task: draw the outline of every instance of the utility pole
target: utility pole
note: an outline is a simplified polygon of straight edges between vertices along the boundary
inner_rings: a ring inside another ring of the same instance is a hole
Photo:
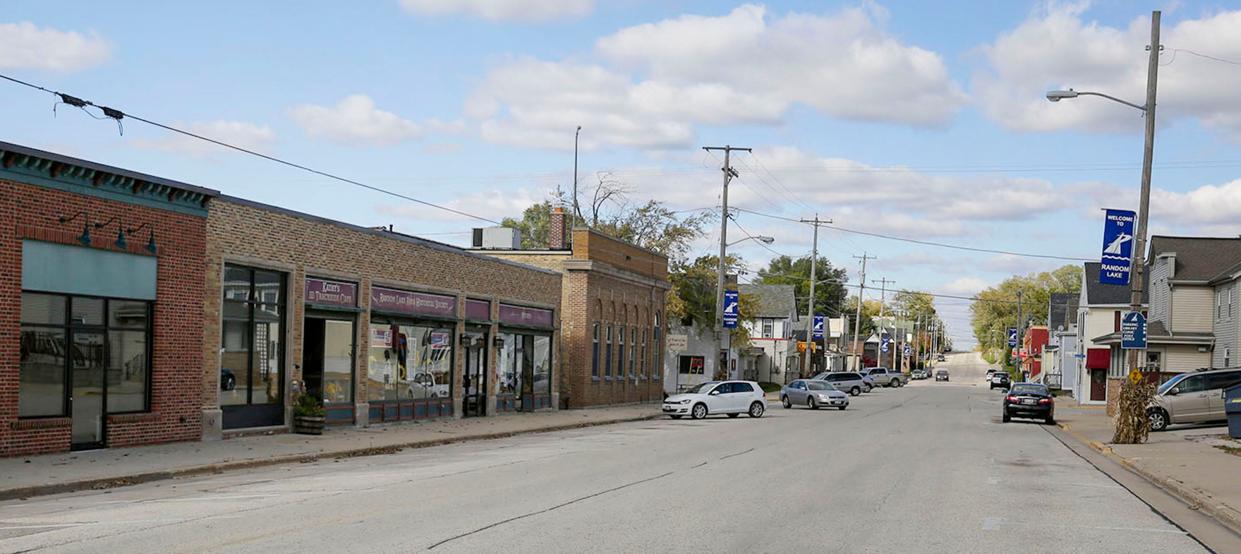
[[[581,219],[581,214],[578,199],[578,145],[580,132],[582,128],[579,124],[576,129],[575,134],[574,157],[573,193],[573,204],[574,224]]]
[[[1144,259],[1149,208],[1155,128],[1158,70],[1159,64],[1161,11],[1153,11],[1151,20],[1145,112],[1145,136],[1141,182],[1140,200],[1133,260],[1130,296],[1130,311],[1141,312],[1144,275]],[[1145,398],[1125,403],[1126,396],[1137,396],[1127,393],[1142,385],[1127,379],[1122,383],[1121,401],[1113,443],[1141,443],[1146,439],[1146,433],[1138,430],[1146,425],[1145,412],[1150,392],[1141,393]],[[1140,350],[1132,349],[1127,352],[1127,364],[1131,375],[1138,371]]]
[[[881,301],[880,320],[883,321],[886,303],[886,284],[895,284],[895,280],[888,280],[886,277],[882,279],[871,280],[874,283],[881,283]],[[896,334],[896,321],[894,317],[893,328],[893,334]],[[895,365],[895,352],[893,352],[893,365]],[[882,338],[883,332],[881,332],[881,345],[882,343]],[[879,355],[883,355],[881,351]]]
[[[859,341],[860,325],[862,308],[864,301],[864,295],[866,279],[866,265],[868,260],[877,258],[868,256],[866,252],[861,256],[852,256],[856,259],[861,259],[861,264],[860,287],[858,297],[857,311],[854,324],[854,341],[853,350],[857,362],[855,370],[862,370],[862,353],[859,349]]]
[[[813,225],[813,236],[810,275],[810,281],[806,327],[806,347],[802,373],[803,377],[809,377],[811,372],[811,359],[813,354],[812,343],[815,293],[817,260],[817,241],[819,226],[831,224],[832,220],[820,220],[816,213],[813,220],[801,219],[801,223]],[[826,349],[826,329],[825,331],[824,344]]]
[[[1017,311],[1017,355],[1015,359],[1015,364],[1019,373],[1022,371],[1022,366],[1021,353],[1023,349],[1023,343],[1024,327],[1022,310],[1023,300],[1023,291],[1019,290],[1017,293],[1018,300]]]
[[[703,147],[704,151],[723,150],[725,155],[722,169],[723,175],[723,184],[721,200],[721,228],[717,269],[717,282],[715,323],[717,362],[723,364],[722,368],[717,368],[717,373],[728,376],[730,357],[724,349],[723,305],[724,301],[724,288],[727,240],[727,229],[729,216],[728,207],[728,187],[732,178],[738,176],[737,172],[730,166],[730,155],[733,150],[750,152],[751,148],[742,148],[726,145],[722,147]]]

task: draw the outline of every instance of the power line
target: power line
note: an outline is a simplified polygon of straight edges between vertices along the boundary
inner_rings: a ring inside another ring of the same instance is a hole
[[[114,119],[119,123],[125,117],[175,133],[221,146],[236,151],[341,182],[466,217],[499,225],[501,222],[431,202],[412,197],[401,193],[378,187],[323,171],[197,134],[116,109],[96,104],[90,101],[14,78],[0,73],[0,78],[57,96],[66,104],[84,109],[88,106],[100,108],[105,117]]]
[[[1098,261],[1093,259],[1021,252],[973,247],[923,240],[845,228],[835,225],[824,225],[831,229],[844,232],[886,239],[923,245],[983,253],[988,253],[1045,259],[1053,259],[1071,261]],[[732,208],[736,210],[764,217],[792,222],[800,223],[802,221],[796,219],[754,211],[743,208]]]
[[[1175,53],[1182,52],[1206,59],[1228,64],[1241,66],[1241,62],[1222,58],[1201,53],[1188,49],[1173,49],[1174,56],[1173,61],[1175,60]],[[1170,65],[1173,62],[1169,62]]]

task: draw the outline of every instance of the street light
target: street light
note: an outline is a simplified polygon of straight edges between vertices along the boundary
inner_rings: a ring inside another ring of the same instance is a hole
[[[1071,89],[1066,90],[1054,90],[1046,93],[1046,98],[1052,102],[1058,102],[1064,99],[1073,99],[1082,96],[1096,96],[1108,99],[1137,109],[1143,112],[1148,111],[1145,106],[1126,101],[1107,94],[1089,91],[1078,91]]]
[[[754,240],[768,245],[772,244],[775,240],[773,237],[761,235],[759,236],[749,236],[743,239],[733,242],[727,244],[728,247],[750,240]]]

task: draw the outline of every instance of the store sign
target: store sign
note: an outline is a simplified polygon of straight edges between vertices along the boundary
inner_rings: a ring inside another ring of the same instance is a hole
[[[534,308],[504,304],[500,304],[499,309],[499,318],[501,324],[515,325],[530,327],[538,327],[551,328],[553,324],[552,310]]]
[[[391,328],[386,326],[380,327],[372,326],[370,329],[370,346],[377,348],[386,348],[392,345],[392,332]]]
[[[669,351],[680,352],[684,352],[688,350],[688,335],[682,334],[669,334],[666,338],[666,347]]]
[[[451,347],[451,334],[448,332],[437,331],[430,334],[430,338],[429,340],[431,349],[445,349]]]
[[[465,309],[466,319],[474,321],[490,321],[491,317],[490,312],[491,310],[489,301],[481,300],[467,299],[465,302]]]
[[[451,296],[411,292],[374,286],[371,291],[371,307],[373,311],[414,315],[424,315],[444,317],[456,317],[456,298]]]
[[[357,284],[307,277],[305,281],[305,303],[334,307],[342,307],[353,308],[357,307]]]

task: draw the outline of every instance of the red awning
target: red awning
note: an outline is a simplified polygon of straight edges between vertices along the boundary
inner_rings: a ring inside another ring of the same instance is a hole
[[[1106,348],[1091,348],[1087,349],[1086,366],[1087,369],[1108,369],[1110,366],[1111,350]]]

